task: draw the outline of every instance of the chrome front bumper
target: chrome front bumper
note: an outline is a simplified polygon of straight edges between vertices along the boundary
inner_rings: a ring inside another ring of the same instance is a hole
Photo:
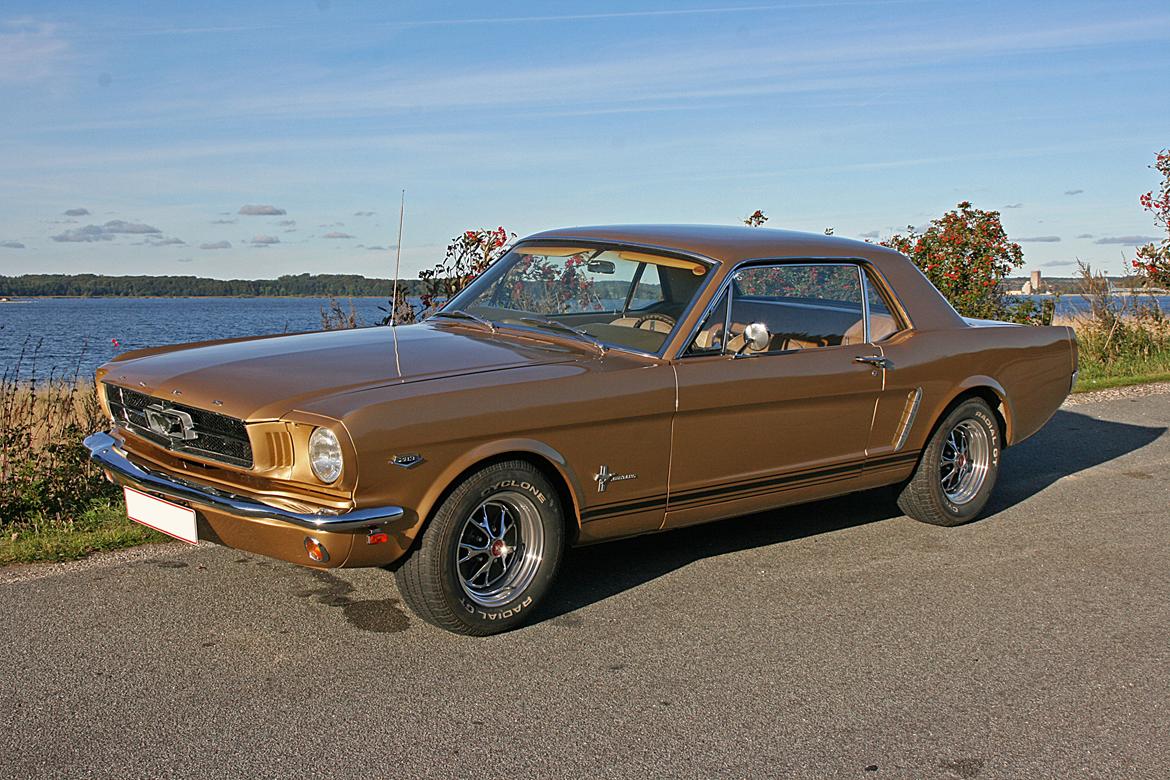
[[[297,513],[205,486],[178,480],[146,469],[131,462],[118,447],[118,442],[107,433],[99,432],[85,438],[84,444],[90,452],[91,459],[103,469],[147,493],[229,513],[240,517],[283,521],[310,530],[337,532],[354,531],[378,527],[403,517],[404,511],[401,507],[387,506],[358,509],[336,514],[320,513]]]

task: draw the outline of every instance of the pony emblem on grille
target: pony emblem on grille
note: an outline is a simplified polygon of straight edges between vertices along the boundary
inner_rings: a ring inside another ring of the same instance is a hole
[[[198,437],[190,414],[179,410],[164,407],[157,404],[148,405],[144,410],[147,421],[151,430],[172,440],[190,441]]]

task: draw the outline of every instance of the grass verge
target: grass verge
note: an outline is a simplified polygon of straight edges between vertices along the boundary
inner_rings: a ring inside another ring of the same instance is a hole
[[[1077,384],[1074,389],[1073,393],[1082,393],[1105,389],[1170,381],[1170,371],[1163,372],[1104,375],[1094,377],[1079,375]]]
[[[168,537],[127,519],[122,505],[100,502],[95,502],[71,520],[39,517],[4,525],[4,535],[0,540],[0,565],[40,562],[57,562],[79,559],[95,552],[119,549],[150,543],[169,541]]]

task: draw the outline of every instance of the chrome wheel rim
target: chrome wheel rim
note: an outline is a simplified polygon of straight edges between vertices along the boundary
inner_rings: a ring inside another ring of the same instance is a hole
[[[460,532],[455,552],[456,570],[461,588],[472,601],[483,607],[497,607],[511,601],[531,584],[541,564],[544,548],[544,530],[537,508],[526,495],[507,491],[492,495],[477,506],[466,519]]]
[[[944,441],[940,457],[939,474],[940,484],[945,496],[954,504],[964,504],[973,499],[985,481],[990,466],[991,444],[987,430],[975,420],[967,419],[961,421],[952,428]]]

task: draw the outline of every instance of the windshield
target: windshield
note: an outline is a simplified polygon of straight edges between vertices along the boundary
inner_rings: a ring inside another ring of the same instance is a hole
[[[583,339],[649,353],[658,353],[695,297],[710,268],[702,262],[637,251],[561,246],[521,246],[510,251],[444,307],[444,312],[461,312],[499,326],[517,326],[571,335],[570,328]]]

